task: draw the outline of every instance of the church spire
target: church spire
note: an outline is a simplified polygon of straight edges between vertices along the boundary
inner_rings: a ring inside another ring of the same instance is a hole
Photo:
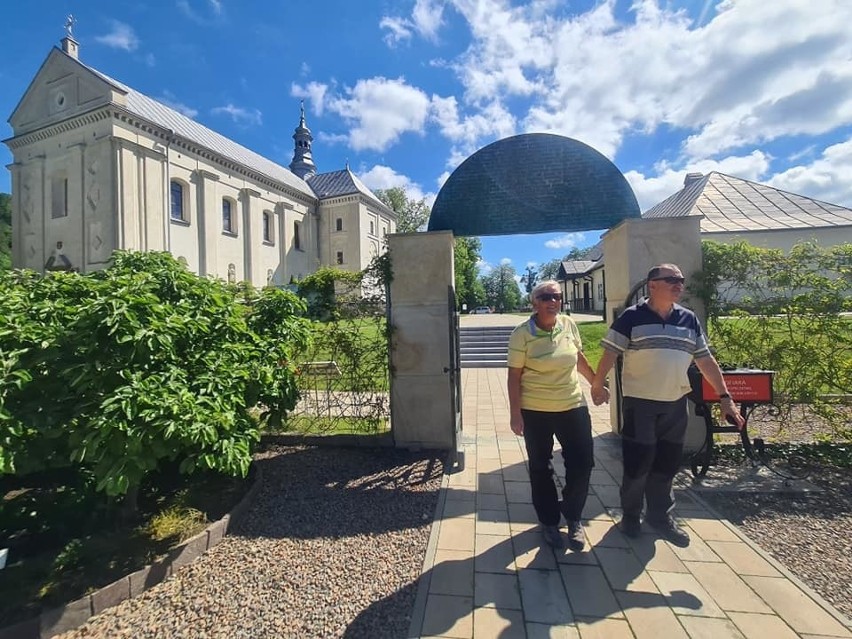
[[[298,127],[295,130],[293,137],[295,142],[293,159],[289,166],[290,170],[299,177],[306,180],[317,173],[316,166],[313,161],[311,151],[311,143],[313,139],[310,130],[306,125],[304,103],[302,99],[300,109],[300,119]]]

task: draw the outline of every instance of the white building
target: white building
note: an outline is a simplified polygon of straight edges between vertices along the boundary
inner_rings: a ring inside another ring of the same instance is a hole
[[[38,270],[65,268],[88,272],[106,267],[114,249],[169,251],[199,275],[211,275],[232,281],[245,280],[255,285],[284,284],[303,277],[327,264],[358,272],[384,249],[384,235],[395,232],[396,216],[348,169],[318,175],[311,153],[312,135],[305,122],[304,109],[294,135],[294,156],[289,168],[280,166],[153,99],[83,64],[78,58],[79,44],[69,35],[47,57],[9,119],[14,135],[5,141],[12,153],[13,267]]]
[[[642,218],[675,218],[700,215],[700,239],[729,244],[743,241],[756,247],[780,249],[787,252],[798,242],[814,241],[823,248],[852,242],[852,210],[718,172],[687,174],[682,189],[643,213]],[[596,246],[589,261],[562,261],[557,279],[562,283],[566,309],[578,312],[603,312],[605,305],[606,283],[604,257]]]

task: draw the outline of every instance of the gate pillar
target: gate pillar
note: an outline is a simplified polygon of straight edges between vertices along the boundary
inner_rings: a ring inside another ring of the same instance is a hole
[[[450,230],[418,233],[387,235],[392,274],[389,296],[389,321],[392,327],[390,358],[391,368],[390,385],[392,431],[396,447],[452,449],[456,446],[455,373],[451,355],[454,308],[454,295],[447,295],[454,287],[453,251],[454,237]]]

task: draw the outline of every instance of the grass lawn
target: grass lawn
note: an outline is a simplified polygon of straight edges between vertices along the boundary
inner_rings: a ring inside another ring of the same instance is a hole
[[[598,322],[580,323],[576,326],[578,326],[581,336],[584,352],[592,368],[596,369],[603,353],[603,349],[600,345],[600,340],[606,333],[608,329],[608,324],[603,321]]]

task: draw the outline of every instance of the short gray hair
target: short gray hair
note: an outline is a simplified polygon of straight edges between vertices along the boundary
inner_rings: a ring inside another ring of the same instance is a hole
[[[530,293],[530,301],[536,299],[539,292],[540,292],[544,289],[552,286],[558,288],[561,294],[562,290],[559,282],[555,280],[545,280],[540,282],[534,287]]]

